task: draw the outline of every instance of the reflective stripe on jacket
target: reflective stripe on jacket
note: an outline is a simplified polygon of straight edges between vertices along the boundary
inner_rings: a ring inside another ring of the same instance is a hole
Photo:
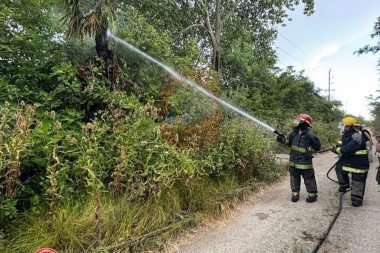
[[[340,152],[342,155],[343,170],[348,172],[359,173],[364,173],[368,172],[369,166],[368,151],[366,148],[366,143],[364,137],[358,132],[351,128],[348,132],[347,130],[342,137],[342,147],[340,148]]]
[[[300,135],[298,128],[295,127],[288,135],[288,141],[289,139],[288,145],[290,149],[289,165],[294,167],[298,169],[313,169],[312,160],[313,156],[312,154],[312,150],[319,151],[321,147],[321,143],[319,139],[310,129],[303,129]]]
[[[368,155],[368,153],[369,153],[367,149],[365,150],[360,150],[356,151],[353,155]]]

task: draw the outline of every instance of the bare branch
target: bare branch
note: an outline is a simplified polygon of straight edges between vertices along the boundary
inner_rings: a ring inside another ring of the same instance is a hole
[[[181,29],[181,33],[184,33],[191,29],[191,28],[199,26],[201,27],[205,27],[201,24],[195,24],[191,25],[182,30]]]

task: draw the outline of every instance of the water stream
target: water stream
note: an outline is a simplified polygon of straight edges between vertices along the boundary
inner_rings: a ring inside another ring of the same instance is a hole
[[[108,36],[117,42],[123,45],[132,51],[138,54],[161,67],[167,72],[175,78],[180,81],[195,88],[195,89],[203,94],[208,97],[216,101],[226,107],[250,120],[251,120],[268,130],[276,133],[276,130],[267,124],[261,121],[247,113],[239,109],[216,96],[194,82],[185,78],[175,71],[157,60],[145,53],[136,48],[130,44],[115,36],[111,33],[108,33]]]

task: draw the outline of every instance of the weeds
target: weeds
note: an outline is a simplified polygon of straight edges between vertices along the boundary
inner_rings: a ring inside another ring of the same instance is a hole
[[[127,201],[128,195],[124,195],[116,197],[102,196],[102,241],[99,240],[96,220],[93,215],[97,205],[93,198],[74,202],[61,206],[54,216],[50,216],[27,214],[22,215],[20,222],[12,223],[13,228],[11,233],[7,235],[9,241],[7,241],[4,253],[23,252],[27,249],[35,249],[48,246],[56,249],[60,252],[72,253],[81,252],[115,252],[133,249],[133,252],[143,252],[144,250],[158,248],[162,246],[164,242],[176,235],[183,229],[194,226],[207,217],[212,218],[219,218],[227,214],[237,203],[242,201],[242,196],[250,193],[242,191],[231,194],[231,189],[239,187],[237,181],[223,181],[217,182],[207,179],[197,181],[191,190],[182,184],[176,184],[171,188],[163,191],[158,195],[153,195],[143,203],[135,203]]]
[[[28,105],[23,102],[16,108],[12,107],[9,103],[5,103],[0,109],[1,122],[0,123],[0,224],[5,220],[13,218],[17,215],[15,196],[20,186],[18,184],[21,173],[21,161],[26,154],[29,146],[28,137],[30,133],[30,129],[33,123],[36,106]]]
[[[164,138],[161,126],[156,121],[160,119],[158,112],[151,104],[128,114],[112,107],[105,111],[99,111],[97,119],[87,123],[75,122],[77,115],[70,112],[64,117],[58,118],[52,111],[41,115],[34,129],[30,132],[31,150],[18,168],[23,168],[22,182],[14,181],[13,190],[22,185],[21,190],[9,200],[15,201],[11,207],[15,208],[18,201],[26,206],[15,220],[11,219],[6,220],[6,229],[0,245],[6,253],[32,251],[42,247],[52,247],[61,252],[114,252],[131,250],[135,252],[162,247],[166,241],[185,228],[196,225],[203,219],[208,217],[213,218],[224,216],[248,195],[263,185],[273,182],[287,171],[281,167],[276,166],[267,142],[263,141],[263,133],[251,127],[247,121],[236,119],[228,124],[220,125],[217,140],[214,135],[207,144],[203,141],[196,144],[190,140],[182,147],[179,142],[171,142]],[[0,212],[6,212],[3,206]],[[199,129],[194,127],[197,134]],[[182,136],[180,131],[175,133]],[[4,189],[8,186],[3,184]]]

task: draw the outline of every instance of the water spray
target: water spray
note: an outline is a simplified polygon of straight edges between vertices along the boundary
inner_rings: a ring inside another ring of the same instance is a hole
[[[157,64],[170,74],[175,78],[180,81],[195,88],[198,92],[199,91],[208,97],[216,101],[224,106],[245,117],[251,120],[260,125],[266,129],[278,135],[285,136],[285,135],[276,130],[272,127],[243,111],[237,108],[216,96],[194,82],[187,79],[167,66],[145,53],[134,47],[128,43],[115,36],[108,31],[107,35],[111,38],[125,46],[129,49],[141,55],[150,61]]]

